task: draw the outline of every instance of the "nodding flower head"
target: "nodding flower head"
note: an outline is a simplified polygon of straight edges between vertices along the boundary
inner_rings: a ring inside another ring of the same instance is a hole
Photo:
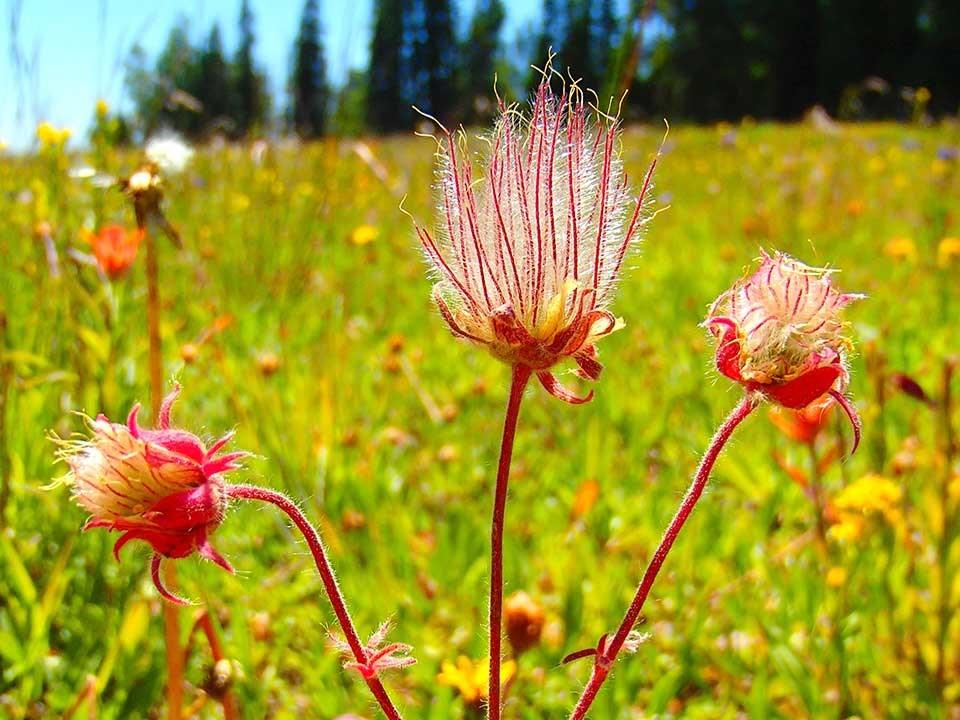
[[[741,384],[749,391],[756,392],[785,407],[795,409],[804,408],[825,393],[829,393],[849,415],[858,434],[859,423],[849,402],[843,395],[849,380],[845,358],[851,346],[839,311],[864,295],[840,292],[832,283],[832,270],[810,267],[787,255],[778,252],[771,256],[763,253],[758,270],[739,281],[715,301],[704,324],[717,340],[716,364],[721,373]]]
[[[438,140],[439,217],[435,234],[416,224],[416,231],[436,278],[433,297],[452,334],[487,348],[492,355],[513,366],[521,365],[533,370],[550,393],[568,402],[586,402],[562,387],[549,369],[568,356],[578,364],[581,377],[597,381],[602,367],[596,357],[595,342],[623,326],[608,308],[625,258],[649,218],[644,212],[656,160],[648,169],[639,196],[631,194],[620,158],[619,120],[587,106],[583,93],[574,83],[558,98],[551,92],[549,67],[535,97],[529,118],[513,106],[500,105],[500,114],[490,135],[480,178],[476,178],[464,133],[443,130]]]
[[[232,432],[207,447],[194,433],[170,427],[170,409],[179,394],[179,385],[163,401],[159,414],[158,429],[148,430],[140,427],[137,420],[139,405],[133,407],[125,424],[112,423],[103,414],[89,422],[90,437],[60,441],[59,455],[70,468],[64,480],[71,488],[74,501],[91,514],[83,529],[103,528],[122,533],[114,547],[115,557],[129,541],[142,540],[150,544],[154,552],[152,567],[153,580],[163,597],[175,602],[184,602],[164,589],[159,573],[161,558],[183,558],[195,552],[232,573],[232,566],[209,544],[209,536],[223,520],[227,503],[227,494],[223,474],[237,468],[237,462],[246,452],[218,453],[232,437]]]

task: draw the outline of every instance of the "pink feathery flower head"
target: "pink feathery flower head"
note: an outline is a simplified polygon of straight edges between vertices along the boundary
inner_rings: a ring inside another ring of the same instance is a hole
[[[152,578],[162,596],[174,602],[183,602],[164,587],[160,578],[161,558],[183,558],[195,552],[232,573],[231,564],[210,545],[209,538],[223,520],[227,504],[227,494],[223,474],[238,467],[237,462],[245,452],[218,453],[233,436],[231,432],[208,447],[193,433],[170,427],[171,408],[180,391],[179,384],[163,401],[159,413],[157,430],[142,429],[138,423],[139,404],[133,406],[125,424],[112,423],[102,414],[89,422],[90,437],[60,441],[59,455],[70,468],[64,480],[71,488],[74,501],[91,514],[83,529],[103,528],[123,533],[113,547],[116,558],[128,541],[143,540],[153,548]]]
[[[551,91],[549,66],[533,100],[531,116],[524,116],[517,107],[500,104],[500,114],[490,135],[480,177],[476,179],[464,132],[443,131],[438,140],[439,216],[435,235],[417,224],[416,231],[437,280],[432,295],[441,314],[454,335],[482,346],[501,361],[533,370],[549,393],[570,403],[588,402],[592,394],[580,398],[562,386],[549,370],[566,357],[575,360],[581,377],[595,382],[601,373],[595,342],[624,325],[609,308],[623,262],[650,216],[644,212],[656,159],[647,171],[638,197],[631,193],[621,162],[619,120],[588,106],[578,85],[567,86],[559,98]]]
[[[859,422],[849,402],[843,395],[849,382],[846,359],[852,344],[846,334],[846,325],[840,318],[840,310],[864,295],[840,292],[832,283],[833,270],[811,267],[785,254],[778,252],[773,255],[763,254],[758,269],[740,280],[712,304],[705,324],[717,341],[716,366],[723,375],[787,408],[801,409],[828,392],[842,405],[859,435]]]

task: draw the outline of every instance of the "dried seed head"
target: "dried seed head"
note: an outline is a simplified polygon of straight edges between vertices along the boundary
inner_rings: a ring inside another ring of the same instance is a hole
[[[518,655],[539,643],[544,624],[545,617],[542,606],[531,598],[526,592],[519,591],[509,596],[504,603],[504,618],[507,637],[514,651]]]

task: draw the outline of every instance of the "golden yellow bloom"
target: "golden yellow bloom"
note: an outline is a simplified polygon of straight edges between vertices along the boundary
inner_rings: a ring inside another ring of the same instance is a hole
[[[860,538],[866,525],[863,517],[851,514],[843,514],[836,523],[831,526],[828,533],[831,538],[840,543],[845,543],[852,542]]]
[[[369,244],[379,236],[379,229],[373,226],[364,224],[357,227],[351,232],[350,238],[350,242],[355,245],[361,246]]]
[[[457,658],[456,664],[449,661],[443,661],[441,671],[437,678],[438,682],[456,688],[466,704],[479,708],[487,698],[488,692],[487,682],[490,662],[489,657],[476,661],[462,655]],[[512,679],[516,672],[516,661],[510,660],[501,665],[501,685],[507,685]]]
[[[72,133],[70,129],[66,128],[57,129],[50,122],[41,122],[36,129],[36,135],[42,150],[59,148],[65,145]]]
[[[938,246],[938,262],[941,267],[947,267],[953,262],[960,258],[960,237],[944,237],[940,242]]]
[[[826,576],[826,582],[829,587],[838,588],[845,584],[847,577],[847,573],[846,569],[840,566],[834,566],[829,569]]]
[[[106,100],[100,97],[97,102],[95,108],[95,113],[98,118],[105,118],[109,113],[109,106]]]
[[[903,494],[902,488],[893,481],[885,477],[874,474],[868,474],[852,483],[843,489],[834,500],[834,505],[840,510],[859,511],[863,513],[874,512],[887,513],[897,508]]]
[[[241,213],[247,210],[250,206],[251,202],[249,197],[243,193],[235,192],[230,199],[232,213]]]
[[[862,535],[870,518],[880,516],[895,529],[902,530],[903,521],[899,505],[903,495],[903,489],[891,479],[875,474],[868,474],[845,487],[834,499],[833,505],[838,513],[838,521],[829,529],[830,536],[841,542],[856,540]]]
[[[884,247],[884,253],[888,256],[897,259],[908,260],[912,261],[916,259],[917,251],[915,243],[911,238],[903,236],[897,236],[888,241]]]

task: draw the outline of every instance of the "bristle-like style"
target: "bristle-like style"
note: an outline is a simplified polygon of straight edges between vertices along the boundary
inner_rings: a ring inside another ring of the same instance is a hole
[[[601,368],[595,357],[594,343],[623,325],[608,309],[626,255],[637,243],[645,223],[655,160],[646,174],[639,195],[632,194],[621,163],[619,120],[590,108],[576,84],[555,97],[546,76],[535,95],[529,117],[515,107],[503,105],[490,137],[481,177],[477,180],[464,133],[443,131],[438,139],[438,179],[439,215],[436,234],[417,224],[416,232],[437,279],[433,298],[454,335],[485,347],[496,357],[511,365],[524,365],[535,371],[551,393],[560,385],[546,371],[566,356],[576,359],[587,379],[596,380]],[[577,397],[567,391],[557,395],[566,399]]]

